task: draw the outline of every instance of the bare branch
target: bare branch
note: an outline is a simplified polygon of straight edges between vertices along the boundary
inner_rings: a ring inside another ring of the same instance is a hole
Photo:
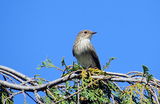
[[[38,104],[45,104],[39,99],[41,99],[38,94],[37,91],[37,90],[34,91],[35,97],[36,99]]]
[[[70,80],[74,78],[78,78],[77,77],[81,75],[79,74],[77,74],[73,73],[75,74],[65,76],[56,80],[49,82],[45,84],[34,86],[26,86],[17,84],[13,84],[6,81],[0,80],[0,84],[7,87],[18,90],[22,90],[34,92],[36,89],[37,91],[46,89],[46,88],[54,86],[60,83],[62,83],[66,81]]]
[[[14,70],[14,69],[9,68],[5,66],[0,65],[0,69],[8,72],[11,73],[16,76],[26,81],[26,80],[30,80],[30,78],[23,74]]]
[[[54,95],[52,95],[52,92],[48,89],[54,86],[56,88],[60,88],[65,89],[66,87],[63,83],[73,79],[78,79],[82,76],[81,74],[81,70],[71,72],[71,73],[55,80],[48,82],[50,81],[45,81],[45,83],[40,85],[38,84],[36,79],[28,77],[27,76],[16,71],[10,68],[4,66],[0,66],[0,73],[10,80],[12,81],[10,82],[9,82],[5,80],[0,80],[0,85],[10,89],[14,89],[20,91],[16,93],[10,93],[11,95],[5,99],[5,103],[6,101],[6,100],[11,98],[16,95],[22,93],[24,94],[24,98],[26,95],[31,96],[27,94],[27,90],[29,92],[33,92],[36,99],[36,100],[31,97],[35,102],[40,104],[44,104],[44,102],[41,98],[38,93],[39,91],[43,91],[46,93],[48,92],[54,99]],[[114,82],[125,82],[132,83],[132,84],[136,82],[139,83],[143,83],[150,86],[150,91],[156,103],[159,104],[158,100],[158,96],[156,95],[156,91],[154,91],[154,88],[160,89],[160,80],[153,78],[151,80],[147,81],[147,78],[144,77],[142,72],[133,71],[126,74],[121,73],[109,72],[104,72],[104,70],[102,75],[94,74],[96,75],[91,75],[91,78],[98,80],[103,80],[103,82],[110,81],[114,83],[121,92],[123,90]],[[68,95],[64,95],[64,98],[58,101],[55,101],[55,103],[58,103],[63,101],[64,100],[68,99],[77,94],[78,95],[78,99],[80,98],[79,93],[83,90],[91,85],[92,83],[90,84],[84,88],[79,89],[79,87],[78,88],[78,91],[75,92]],[[112,99],[113,99],[113,103],[117,103],[116,102],[113,95],[111,95]],[[15,81],[13,81],[12,78],[15,80],[17,81]],[[79,81],[78,83],[78,87],[79,86]],[[77,103],[81,102],[77,100],[78,101]],[[15,83],[18,81],[19,83]],[[54,102],[51,103],[54,104]],[[65,92],[67,92],[66,90]]]

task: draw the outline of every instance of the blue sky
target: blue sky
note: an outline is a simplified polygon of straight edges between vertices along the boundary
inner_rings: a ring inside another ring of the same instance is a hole
[[[100,59],[102,66],[106,63],[110,57],[116,57],[117,59],[112,62],[110,67],[107,71],[126,73],[130,71],[142,71],[141,65],[146,65],[151,69],[150,71],[156,78],[160,78],[160,66],[159,61],[160,57],[159,53],[160,53],[159,41],[160,37],[160,0],[100,0],[102,1],[94,0],[81,0],[77,1],[73,0],[30,0],[2,0],[0,3],[0,45],[1,49],[0,54],[0,64],[13,68],[20,72],[32,77],[36,74],[40,74],[44,78],[48,80],[53,80],[60,77],[60,73],[52,69],[47,69],[37,70],[38,65],[48,57],[52,60],[55,65],[62,68],[60,63],[63,56],[64,57],[68,65],[77,60],[72,56],[72,46],[76,36],[79,31],[86,29],[92,30],[98,32],[92,39],[92,41]],[[16,104],[24,102],[23,101],[23,97],[17,96],[16,100]],[[19,100],[20,97],[22,100]]]

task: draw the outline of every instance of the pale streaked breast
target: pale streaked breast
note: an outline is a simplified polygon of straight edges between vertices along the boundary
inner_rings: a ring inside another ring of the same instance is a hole
[[[75,44],[75,50],[74,51],[76,55],[79,55],[85,51],[89,48],[92,47],[92,46],[89,39],[84,39],[80,41]]]

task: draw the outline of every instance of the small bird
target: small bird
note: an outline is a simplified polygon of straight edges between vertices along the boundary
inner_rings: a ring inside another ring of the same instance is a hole
[[[79,32],[74,43],[72,51],[73,55],[74,56],[75,56],[78,61],[79,64],[84,68],[96,68],[101,69],[101,68],[100,64],[99,59],[93,46],[91,43],[91,39],[93,34],[96,34],[96,32],[93,32],[89,30],[84,30],[80,32]]]

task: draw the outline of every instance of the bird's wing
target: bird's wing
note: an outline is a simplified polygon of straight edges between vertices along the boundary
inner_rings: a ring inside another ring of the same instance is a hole
[[[73,47],[72,52],[73,56],[75,56],[74,48]]]
[[[95,50],[90,49],[89,53],[93,59],[95,63],[97,68],[101,69],[100,62],[98,57],[95,51]]]

